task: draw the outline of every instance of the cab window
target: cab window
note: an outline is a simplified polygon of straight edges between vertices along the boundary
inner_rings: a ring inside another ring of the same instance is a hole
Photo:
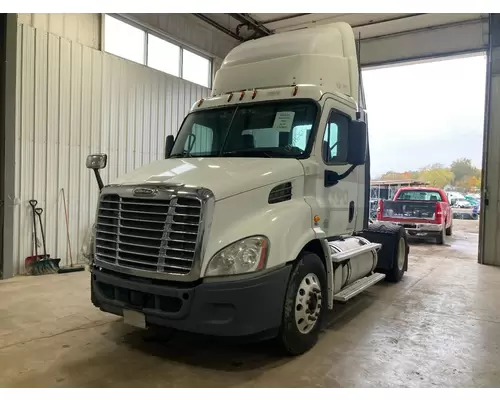
[[[345,116],[332,111],[327,122],[324,133],[322,149],[323,161],[327,164],[345,164],[347,160],[347,144],[348,136],[349,118]]]

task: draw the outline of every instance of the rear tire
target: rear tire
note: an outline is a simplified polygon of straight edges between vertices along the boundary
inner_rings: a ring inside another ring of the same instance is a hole
[[[371,241],[378,243],[382,243],[382,248],[378,254],[377,270],[386,274],[385,281],[399,283],[408,267],[409,246],[406,231],[404,228],[394,224],[385,224],[377,223],[371,225],[363,231],[361,235]]]
[[[446,234],[447,236],[451,236],[452,234],[452,227],[453,223],[451,221],[450,226],[449,228],[446,228]]]
[[[443,227],[439,234],[436,238],[436,243],[439,245],[444,245],[446,241],[446,229]]]
[[[286,354],[294,356],[302,354],[313,348],[317,341],[327,307],[327,283],[325,266],[319,257],[315,253],[303,252],[296,261],[290,277],[284,303],[282,323],[278,337],[282,349]]]

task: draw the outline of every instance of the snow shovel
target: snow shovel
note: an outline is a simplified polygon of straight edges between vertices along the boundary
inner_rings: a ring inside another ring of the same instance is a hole
[[[38,250],[39,242],[37,232],[36,214],[35,209],[38,203],[37,200],[30,200],[29,203],[31,207],[32,211],[33,221],[33,248],[32,255],[25,258],[25,271],[29,273],[37,272],[33,270],[33,265],[35,262],[44,258],[44,256],[38,254]],[[47,257],[51,257],[48,254]]]
[[[41,216],[43,212],[43,208],[35,208],[35,212],[38,216],[42,238],[43,249],[44,251],[43,258],[34,262],[34,275],[39,275],[57,273],[59,266],[60,259],[51,259],[47,253],[46,248],[46,243],[42,220]]]

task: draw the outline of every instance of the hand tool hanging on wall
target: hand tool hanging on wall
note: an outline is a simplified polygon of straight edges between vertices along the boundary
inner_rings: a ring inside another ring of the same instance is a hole
[[[64,188],[61,189],[62,198],[64,206],[65,218],[67,235],[67,239],[70,261],[70,265],[68,266],[61,267],[58,269],[58,273],[65,273],[81,271],[85,270],[84,266],[80,265],[73,265],[72,250],[70,237],[69,226],[69,220],[67,208]]]
[[[29,201],[29,205],[31,206],[33,222],[33,227],[32,238],[33,244],[32,255],[25,258],[25,269],[26,273],[31,274],[36,274],[37,270],[34,270],[33,267],[35,262],[42,259],[44,256],[38,254],[39,242],[37,232],[37,224],[36,220],[37,220],[35,209],[38,203],[35,199]],[[51,257],[48,254],[47,257]]]
[[[34,269],[36,269],[36,275],[49,274],[58,272],[60,259],[53,259],[49,258],[46,248],[45,232],[44,232],[42,219],[41,216],[43,212],[43,208],[35,208],[35,212],[37,215],[39,220],[40,228],[42,239],[44,254],[42,259],[35,262]]]

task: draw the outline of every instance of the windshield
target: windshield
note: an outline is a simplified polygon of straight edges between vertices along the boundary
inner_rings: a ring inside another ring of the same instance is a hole
[[[277,102],[236,106],[199,111],[189,114],[179,132],[171,153],[171,158],[190,157],[300,157],[305,154],[312,128],[316,119],[317,111],[317,105],[310,101],[297,102],[292,100]]]

